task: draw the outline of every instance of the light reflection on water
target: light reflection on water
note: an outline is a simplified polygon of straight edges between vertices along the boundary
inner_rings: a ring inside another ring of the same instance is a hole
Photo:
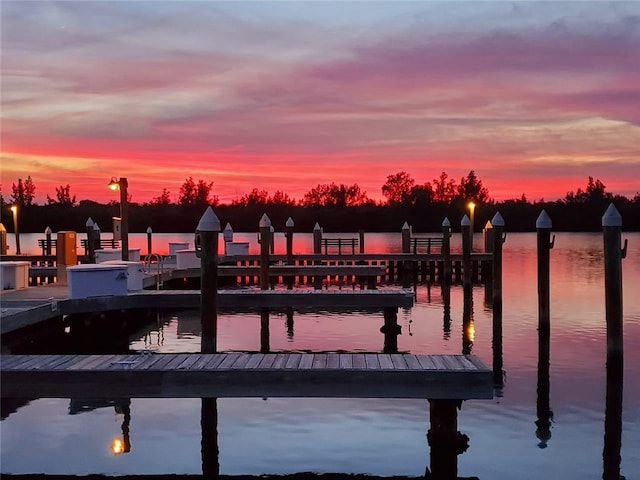
[[[493,479],[536,478],[601,479],[604,426],[606,341],[601,234],[558,234],[551,255],[551,292],[550,399],[553,421],[545,449],[536,434],[537,367],[537,276],[534,234],[508,234],[504,252],[503,354],[505,383],[500,395],[491,401],[466,401],[459,413],[458,428],[470,437],[470,448],[458,457],[459,475]],[[218,399],[218,426],[221,474],[293,473],[303,471],[359,473],[382,475],[423,475],[430,458],[425,435],[429,427],[427,401],[354,399]],[[114,457],[108,449],[112,437],[120,432],[122,417],[111,408],[100,408],[78,415],[68,416],[69,399],[36,399],[1,422],[2,473],[41,472],[67,474],[201,473],[202,469],[200,413],[200,399],[157,400],[131,399],[131,453]],[[270,313],[270,347],[272,351],[309,350],[381,351],[383,343],[381,312],[293,312],[293,327],[285,311]],[[628,257],[623,262],[625,332],[625,374],[621,471],[629,480],[640,476],[640,351],[640,297],[634,293],[640,283],[640,234],[624,234],[630,240]],[[460,353],[464,347],[462,287],[456,286],[451,291],[451,328],[447,328],[440,286],[417,286],[415,307],[397,314],[402,333],[398,340],[399,350],[420,353]],[[201,348],[198,311],[160,312],[156,324],[140,332],[130,343],[131,349],[167,352],[197,352]],[[260,347],[260,312],[237,314],[223,312],[218,319],[220,350],[258,351]],[[476,286],[473,301],[473,352],[490,365],[492,361],[492,312],[484,300],[484,287]]]

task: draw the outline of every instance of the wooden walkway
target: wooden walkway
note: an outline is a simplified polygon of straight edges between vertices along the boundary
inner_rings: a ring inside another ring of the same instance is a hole
[[[431,355],[356,353],[224,353],[208,354],[186,353],[181,354],[85,355],[1,355],[0,360],[0,395],[4,398],[94,398],[98,396],[145,398],[265,397],[314,397],[464,399],[488,399],[493,397],[493,378],[491,370],[474,355]]]

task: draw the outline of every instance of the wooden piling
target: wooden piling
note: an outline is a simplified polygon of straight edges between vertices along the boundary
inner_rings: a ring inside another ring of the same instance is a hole
[[[219,459],[218,430],[218,419],[217,398],[201,398],[201,457],[203,478],[215,479],[219,477],[219,472],[220,468]]]
[[[90,216],[85,223],[87,240],[87,247],[88,263],[96,264],[95,248],[94,237],[94,222]]]
[[[269,290],[269,262],[270,254],[271,232],[271,221],[265,212],[261,218],[259,225],[260,260],[260,286],[261,290]]]
[[[294,265],[293,256],[293,248],[294,226],[294,221],[290,216],[285,223],[286,250],[287,260],[287,265]],[[294,282],[294,276],[290,276],[286,278],[287,289],[292,289]]]
[[[269,353],[270,349],[270,334],[269,323],[270,313],[269,308],[261,308],[260,311],[261,326],[260,331],[260,353]]]
[[[383,353],[398,353],[398,344],[397,337],[401,332],[401,327],[397,322],[397,307],[389,307],[383,309],[384,323],[380,330],[384,335],[384,340]]]
[[[620,213],[611,203],[602,218],[604,249],[605,295],[607,335],[606,391],[605,430],[603,454],[603,480],[619,480],[620,476],[620,458],[622,426],[622,406],[624,369],[623,348],[623,327],[622,260],[626,255],[627,241],[621,250],[621,237],[622,219]]]
[[[45,248],[44,255],[53,255],[52,250],[52,232],[51,227],[47,226],[44,233],[45,233]]]
[[[469,217],[465,214],[462,219],[461,224],[461,229],[463,257],[463,290],[466,292],[471,290],[471,280],[472,276],[471,265],[471,225]]]
[[[196,229],[195,240],[196,255],[200,258],[201,270],[200,282],[201,286],[200,305],[200,312],[202,332],[201,339],[201,353],[215,353],[217,349],[217,293],[218,271],[218,234],[220,230],[220,223],[212,208],[208,207],[200,220]]]
[[[365,233],[363,229],[360,229],[359,232],[359,253],[364,254],[365,252]]]
[[[316,221],[313,231],[313,240],[314,254],[321,254],[322,246],[322,230],[319,224]],[[322,276],[314,276],[313,281],[314,289],[322,289]],[[312,262],[315,264],[322,263],[320,262]]]
[[[0,222],[0,254],[5,256],[8,252],[7,231],[5,226]]]
[[[146,229],[147,241],[147,255],[149,256],[153,253],[152,246],[152,234],[153,232],[150,226]]]
[[[539,313],[538,326],[538,361],[536,411],[537,415],[536,426],[536,436],[539,440],[538,448],[546,448],[547,443],[551,436],[551,427],[552,413],[550,407],[550,250],[553,246],[553,242],[550,242],[550,234],[552,222],[544,209],[538,217],[536,222],[537,238],[538,284],[538,309]]]
[[[429,400],[430,410],[430,428],[427,434],[427,438],[430,449],[430,472],[428,469],[425,478],[436,480],[454,480],[458,478],[457,456],[467,450],[469,439],[467,435],[460,433],[457,429],[457,411],[461,404],[460,400]]]
[[[493,338],[493,365],[494,383],[496,387],[501,388],[503,385],[502,332],[502,250],[504,226],[504,219],[498,211],[492,219],[493,230],[494,234],[493,239],[493,257],[492,284]]]

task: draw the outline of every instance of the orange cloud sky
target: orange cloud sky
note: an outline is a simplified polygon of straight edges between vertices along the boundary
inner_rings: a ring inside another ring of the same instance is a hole
[[[496,200],[519,197],[553,200],[586,184],[588,175],[601,179],[610,192],[632,197],[640,188],[640,4],[561,3],[359,2],[336,3],[154,2],[152,10],[147,2],[33,2],[3,1],[1,21],[2,85],[2,189],[8,198],[12,182],[30,175],[36,184],[36,200],[41,203],[61,185],[70,184],[74,196],[104,202],[115,199],[105,185],[112,176],[127,176],[133,202],[148,202],[167,188],[176,200],[180,185],[189,177],[214,182],[214,192],[224,204],[257,188],[273,194],[279,189],[298,199],[319,183],[356,183],[376,200],[388,175],[407,170],[419,184],[435,179],[443,170],[457,180],[473,169]]]

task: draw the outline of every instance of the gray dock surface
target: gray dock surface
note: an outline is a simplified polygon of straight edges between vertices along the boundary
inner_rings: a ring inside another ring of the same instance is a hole
[[[493,379],[491,370],[474,355],[430,355],[363,353],[224,353],[209,354],[186,353],[180,354],[84,355],[0,355],[1,388],[0,393],[3,398],[93,398],[100,396],[143,398],[257,397],[313,397],[463,399],[488,399],[493,397]]]

